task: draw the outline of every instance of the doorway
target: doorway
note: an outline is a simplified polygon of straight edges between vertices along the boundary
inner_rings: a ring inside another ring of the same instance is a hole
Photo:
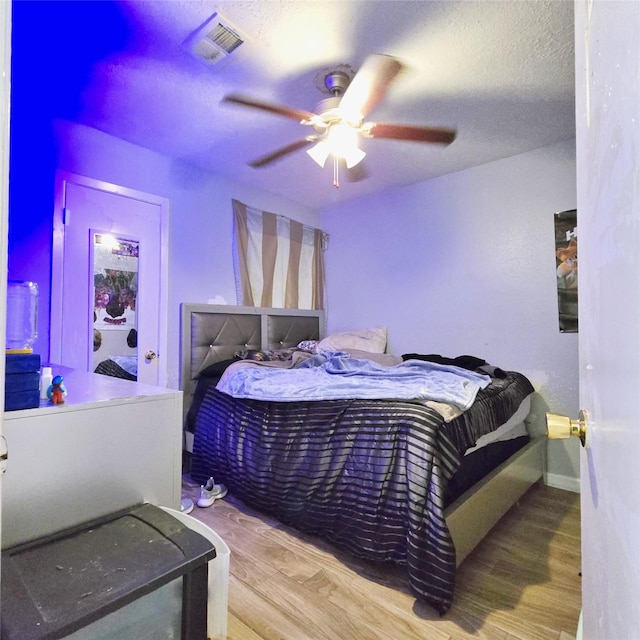
[[[168,223],[169,201],[164,198],[93,179],[59,171],[56,177],[52,271],[50,360],[54,363],[78,369],[101,373],[157,386],[166,386],[168,243]]]

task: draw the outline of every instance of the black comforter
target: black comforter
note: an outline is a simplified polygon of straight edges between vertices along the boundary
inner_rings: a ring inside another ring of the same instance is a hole
[[[443,614],[452,604],[455,570],[455,550],[443,516],[445,483],[458,468],[462,454],[479,436],[500,425],[534,389],[522,374],[508,372],[505,379],[495,379],[479,396],[471,409],[447,425],[438,413],[418,402],[357,400],[287,403],[234,399],[202,381],[195,419],[194,455],[192,462],[192,477],[203,485],[210,476],[227,485],[232,493],[252,507],[276,516],[279,520],[298,529],[321,536],[354,555],[374,561],[406,564],[412,590]],[[481,427],[473,419],[474,408],[481,419]]]

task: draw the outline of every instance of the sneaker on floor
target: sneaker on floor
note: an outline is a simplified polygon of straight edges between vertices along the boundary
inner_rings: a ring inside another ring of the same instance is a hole
[[[221,484],[215,484],[213,479],[211,476],[205,485],[201,486],[200,492],[200,496],[196,504],[199,507],[210,507],[217,499],[221,499],[227,495],[227,489],[225,485]]]
[[[181,513],[188,514],[193,510],[194,506],[193,500],[189,498],[183,498],[181,501]]]

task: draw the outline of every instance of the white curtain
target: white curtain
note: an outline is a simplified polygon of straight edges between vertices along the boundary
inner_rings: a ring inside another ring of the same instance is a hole
[[[280,215],[255,209],[233,199],[235,230],[236,267],[238,286],[238,299],[242,305],[280,308],[323,309],[325,289],[324,268],[324,251],[329,237],[321,231]]]

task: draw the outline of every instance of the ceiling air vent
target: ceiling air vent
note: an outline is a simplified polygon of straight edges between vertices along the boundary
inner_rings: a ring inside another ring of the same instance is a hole
[[[225,20],[220,18],[219,14],[214,14],[206,23],[195,32],[189,40],[189,49],[194,56],[210,66],[216,66],[223,61],[244,42],[244,38],[239,34],[237,29]]]

